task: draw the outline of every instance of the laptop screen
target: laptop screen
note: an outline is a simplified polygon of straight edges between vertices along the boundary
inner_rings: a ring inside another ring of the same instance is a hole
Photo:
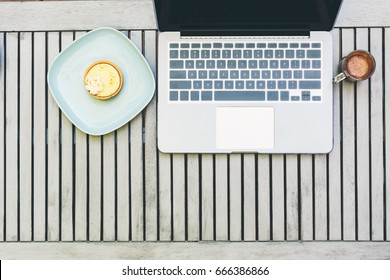
[[[189,29],[194,30],[203,30],[260,29],[287,28],[308,28],[314,31],[328,31],[332,29],[336,17],[342,0],[154,0],[157,16],[160,31],[176,31]]]

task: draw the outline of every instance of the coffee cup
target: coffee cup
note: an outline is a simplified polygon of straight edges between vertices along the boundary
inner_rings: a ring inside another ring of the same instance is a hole
[[[349,54],[341,60],[339,65],[340,73],[333,78],[334,83],[338,83],[346,79],[353,82],[360,81],[367,79],[372,76],[375,70],[376,64],[374,57],[368,52],[363,50],[355,50]]]

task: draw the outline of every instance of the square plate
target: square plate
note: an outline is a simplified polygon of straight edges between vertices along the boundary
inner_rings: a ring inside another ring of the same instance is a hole
[[[93,135],[102,135],[113,131],[131,120],[151,101],[155,91],[155,82],[153,74],[146,60],[134,44],[118,30],[104,27],[93,30],[73,42],[58,55],[53,62],[48,72],[48,84],[53,97],[62,111],[75,126],[86,133]],[[107,100],[100,100],[88,94],[84,86],[84,74],[90,64],[99,60],[108,60],[116,64],[123,74],[123,85],[121,91],[114,97]]]

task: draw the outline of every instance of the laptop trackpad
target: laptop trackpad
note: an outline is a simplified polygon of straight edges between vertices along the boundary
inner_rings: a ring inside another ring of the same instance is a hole
[[[270,149],[274,149],[274,108],[252,107],[218,107],[216,114],[216,146],[220,149],[247,150]]]

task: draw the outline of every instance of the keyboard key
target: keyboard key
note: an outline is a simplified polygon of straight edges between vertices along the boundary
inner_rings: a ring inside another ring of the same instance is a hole
[[[321,48],[321,43],[312,43],[312,48]]]
[[[255,44],[253,43],[247,43],[246,46],[246,48],[255,48]]]
[[[286,43],[279,43],[279,48],[287,48],[288,46],[288,44]]]
[[[214,89],[223,89],[223,82],[219,80],[218,81],[214,81]]]
[[[220,79],[227,79],[229,74],[230,73],[226,70],[221,70],[220,72],[219,70],[219,75]]]
[[[190,100],[193,101],[198,101],[199,99],[199,91],[191,91]]]
[[[185,64],[185,68],[188,69],[194,69],[194,60],[186,60]]]
[[[246,58],[252,58],[252,50],[244,50],[243,53],[243,57]]]
[[[242,57],[241,52],[241,50],[233,50],[233,58],[241,58]]]
[[[316,69],[320,69],[321,67],[321,60],[312,60],[312,68]]]
[[[213,86],[213,82],[209,80],[205,80],[207,81],[203,81],[203,88],[206,89],[211,89],[213,88],[212,84]]]
[[[298,48],[299,46],[299,44],[297,43],[290,43],[290,48]]]
[[[321,81],[317,80],[319,81],[313,80],[315,81],[299,81],[299,89],[321,89]]]
[[[189,51],[187,50],[180,50],[180,58],[189,58]]]
[[[192,43],[191,46],[193,48],[200,48],[200,43]]]
[[[188,71],[188,78],[191,79],[196,79],[197,77],[197,71],[195,70],[192,70]]]
[[[302,71],[300,70],[294,70],[293,75],[295,80],[296,79],[302,79]]]
[[[262,71],[262,78],[265,79],[270,79],[271,77],[271,72],[269,70],[266,70]]]
[[[170,91],[170,95],[169,100],[173,101],[177,101],[178,99],[178,91]]]
[[[225,81],[225,89],[233,89],[234,85],[233,81]]]
[[[175,43],[171,43],[170,46],[170,48],[179,48],[179,44]]]
[[[199,58],[200,56],[199,50],[191,50],[191,58]]]
[[[305,50],[297,50],[296,53],[296,57],[299,58],[305,58]]]
[[[245,60],[239,60],[238,63],[238,67],[239,69],[243,69],[247,68],[247,61]]]
[[[267,100],[270,101],[277,101],[279,100],[278,91],[267,91]]]
[[[172,80],[174,81],[170,81],[170,89],[191,89],[191,81],[186,81]]]
[[[201,53],[201,57],[204,58],[210,58],[210,50],[202,50]]]
[[[256,88],[259,89],[265,89],[265,81],[259,80],[261,81],[257,80],[259,81],[256,81]]]
[[[275,58],[284,58],[284,50],[275,50]]]
[[[223,50],[222,53],[222,57],[225,58],[231,58],[231,50]]]
[[[228,68],[231,69],[235,69],[236,67],[236,60],[228,60]]]
[[[312,96],[312,100],[315,101],[321,101],[321,96]]]
[[[230,71],[230,78],[233,79],[238,79],[239,77],[239,71],[237,70],[234,70]]]
[[[216,48],[222,48],[222,43],[213,43],[213,47]]]
[[[244,81],[238,80],[236,81],[235,82],[235,88],[238,89],[244,89]]]
[[[181,43],[180,47],[183,48],[189,48],[190,44],[188,43]]]
[[[272,78],[275,79],[281,79],[281,76],[282,74],[280,70],[276,70],[272,71]]]
[[[251,79],[259,79],[260,77],[260,71],[258,70],[252,70],[251,73]]]
[[[311,92],[309,91],[302,91],[301,94],[302,98],[305,97],[309,97],[309,101],[310,99]]]
[[[184,71],[170,71],[170,78],[173,79],[186,79],[186,71],[182,70]]]
[[[297,89],[297,81],[288,81],[288,88],[291,89]]]
[[[206,101],[211,101],[212,99],[212,92],[210,91],[202,91],[201,94],[201,100]]]
[[[198,81],[200,80],[196,81],[193,81],[193,89],[202,89],[202,81]]]
[[[295,55],[294,50],[286,50],[286,58],[295,58]]]
[[[321,77],[321,71],[317,70],[308,70],[304,71],[304,78],[307,79],[320,79]]]
[[[321,50],[307,50],[307,58],[321,58]]]
[[[276,89],[276,82],[274,81],[267,81],[267,89]]]
[[[257,48],[265,48],[266,46],[266,44],[264,43],[257,43]]]
[[[178,58],[179,57],[179,53],[178,50],[170,50],[170,56],[168,57],[173,58]]]
[[[286,89],[287,87],[287,82],[285,81],[278,81],[278,89]]]
[[[241,73],[240,78],[243,79],[249,79],[249,71],[247,70],[242,70]]]
[[[253,54],[254,58],[262,58],[263,56],[263,51],[261,50],[254,50]]]
[[[273,58],[273,50],[265,50],[265,58]]]
[[[260,60],[259,63],[259,68],[266,68],[264,69],[268,68],[268,61],[266,60]]]
[[[302,60],[301,65],[302,68],[306,69],[310,69],[311,64],[310,61],[311,60]]]
[[[289,101],[290,97],[289,99],[289,92],[287,91],[281,91],[280,94],[280,100],[283,101]]]
[[[196,68],[199,69],[204,69],[205,67],[205,61],[203,60],[196,60]]]
[[[275,43],[268,43],[268,48],[276,48],[277,46],[277,44]]]
[[[298,60],[291,60],[291,68],[296,69],[300,68],[300,61]]]
[[[300,101],[300,97],[298,96],[291,96],[291,100],[294,101]]]
[[[291,79],[292,77],[292,71],[290,70],[284,70],[283,73],[283,78],[286,79]]]
[[[221,56],[221,51],[219,50],[212,50],[212,58],[220,58]]]
[[[289,68],[289,64],[290,65],[288,60],[281,60],[280,64],[280,68],[285,69]]]
[[[183,101],[188,101],[189,99],[189,92],[187,91],[181,91],[180,94],[180,100]]]
[[[257,67],[257,60],[249,60],[249,65],[248,65],[250,69],[256,69]]]
[[[217,67],[218,69],[222,69],[226,68],[226,61],[224,60],[218,60],[217,63]]]
[[[236,43],[235,46],[235,48],[244,48],[244,44],[242,43]]]
[[[207,79],[207,75],[208,77],[207,72],[206,70],[200,70],[198,73],[199,80],[200,79]]]
[[[265,92],[263,91],[215,91],[215,100],[220,101],[232,101],[230,100],[239,101],[264,101],[265,99]]]
[[[246,89],[254,89],[255,88],[255,84],[254,81],[246,81]]]
[[[270,67],[271,69],[275,69],[279,68],[279,61],[277,60],[271,60],[270,63]]]
[[[202,48],[211,48],[211,43],[203,43],[202,46]]]
[[[170,63],[170,68],[173,69],[180,69],[184,68],[184,61],[182,60],[171,60]]]
[[[215,67],[215,60],[207,60],[206,63],[206,68],[209,69],[214,69]]]
[[[233,48],[233,43],[225,43],[224,46],[224,48]]]
[[[310,48],[310,43],[301,43],[301,48]]]
[[[218,77],[218,71],[216,70],[211,70],[213,71],[209,71],[209,79],[217,79]]]

